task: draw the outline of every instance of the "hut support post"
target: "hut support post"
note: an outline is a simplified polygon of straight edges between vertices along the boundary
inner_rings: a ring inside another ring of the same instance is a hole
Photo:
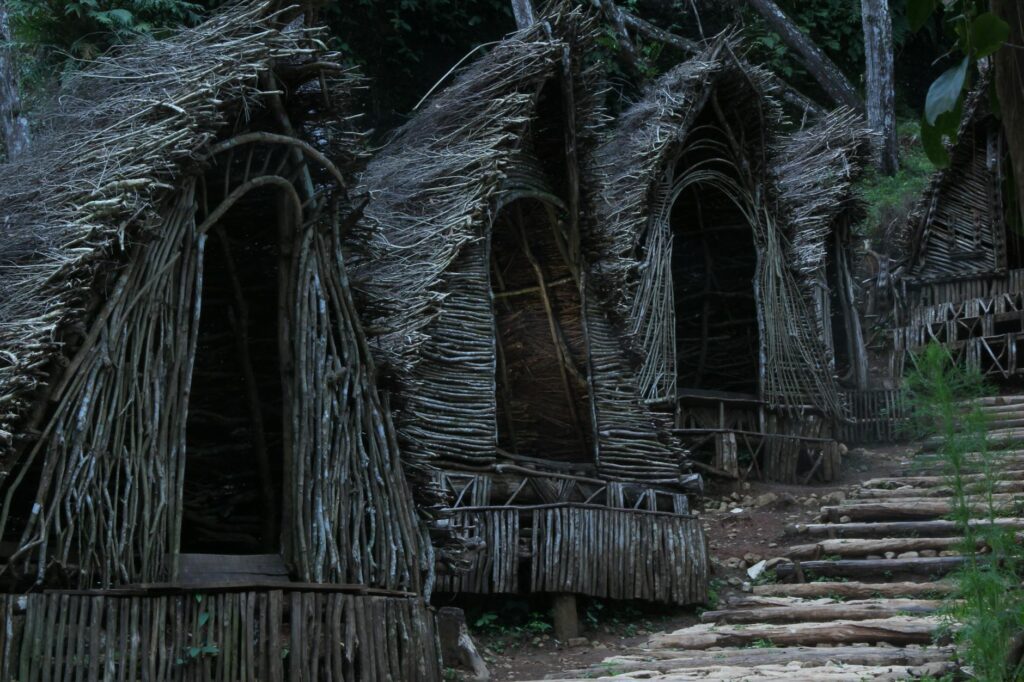
[[[554,624],[554,635],[557,640],[564,642],[579,636],[579,625],[576,598],[574,594],[555,594],[552,598],[552,612]]]

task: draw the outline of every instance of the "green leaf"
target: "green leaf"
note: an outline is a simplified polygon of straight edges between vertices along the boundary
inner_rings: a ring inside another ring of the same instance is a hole
[[[923,149],[931,162],[938,168],[945,168],[949,166],[950,160],[948,152],[945,147],[942,134],[938,129],[928,123],[927,120],[922,120],[921,127],[921,140]]]
[[[969,57],[965,57],[959,64],[950,68],[933,82],[928,91],[925,104],[925,119],[930,125],[934,126],[938,116],[953,109],[956,105],[966,80],[967,70],[970,61]]]
[[[201,652],[201,648],[199,647],[192,646],[188,648],[188,654],[190,658],[194,658],[198,657]]]
[[[916,32],[924,26],[932,15],[935,8],[935,0],[908,0],[906,13],[908,22],[912,31]]]
[[[199,627],[203,626],[209,621],[210,617],[210,613],[205,611],[199,614],[198,623]]]
[[[118,24],[123,27],[131,27],[134,22],[134,16],[129,10],[123,9],[113,9],[102,13],[114,23]]]
[[[992,12],[987,12],[976,17],[971,25],[971,40],[977,58],[982,58],[995,52],[1006,42],[1010,34],[1010,25]]]

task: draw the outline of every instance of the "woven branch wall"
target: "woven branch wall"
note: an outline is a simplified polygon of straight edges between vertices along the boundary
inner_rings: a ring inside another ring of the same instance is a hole
[[[470,570],[465,574],[444,576],[439,582],[439,591],[478,593],[518,593],[528,585],[531,592],[579,593],[601,598],[634,599],[681,604],[700,603],[706,601],[709,572],[705,538],[698,518],[691,515],[562,504],[536,508],[483,510],[459,512],[458,519],[487,543],[473,559]],[[521,569],[520,558],[526,556],[526,569]]]
[[[0,679],[39,682],[46,680],[164,680],[180,682],[212,682],[222,680],[376,680],[431,681],[441,679],[440,662],[436,654],[433,616],[419,597],[390,597],[279,589],[210,594],[192,593],[161,596],[89,595],[61,592],[0,597]]]

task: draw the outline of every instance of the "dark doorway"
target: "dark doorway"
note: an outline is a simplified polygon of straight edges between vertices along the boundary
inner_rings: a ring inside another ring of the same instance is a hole
[[[251,554],[280,552],[281,498],[283,473],[283,392],[279,342],[278,270],[279,266],[278,225],[273,197],[252,193],[235,204],[207,235],[203,272],[201,312],[189,407],[181,548],[182,553]]]
[[[589,417],[580,298],[576,281],[564,255],[566,246],[558,240],[558,208],[537,199],[518,199],[503,208],[495,220],[491,248],[491,279],[496,327],[496,382],[498,413],[499,447],[513,453],[562,461],[588,461],[590,454]]]
[[[751,224],[736,202],[718,182],[696,182],[685,186],[673,204],[670,217],[673,235],[672,264],[676,314],[676,358],[679,387],[757,394],[759,387],[759,330],[754,282],[758,257]],[[695,135],[707,136],[712,144],[693,145],[694,151],[685,155],[676,167],[676,178],[684,178],[687,172],[703,172],[710,168],[738,180],[728,163],[714,155],[726,146],[715,146],[714,136],[722,134],[712,125],[703,125],[695,129]]]

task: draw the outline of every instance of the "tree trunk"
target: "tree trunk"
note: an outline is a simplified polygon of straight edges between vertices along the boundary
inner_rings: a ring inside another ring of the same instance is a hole
[[[868,125],[873,132],[871,143],[873,162],[877,170],[888,176],[894,175],[900,166],[895,114],[893,49],[891,18],[889,10],[889,0],[861,0],[866,66],[865,74],[866,110]]]
[[[863,111],[864,105],[857,91],[832,60],[792,22],[773,0],[746,0],[765,20],[771,29],[781,37],[785,44],[796,52],[804,66],[837,105],[844,105],[859,111]]]
[[[536,21],[536,16],[530,0],[512,0],[512,8],[514,17],[518,28],[523,29],[532,26]]]
[[[992,10],[1009,23],[1011,30],[1007,45],[997,51],[994,56],[996,89],[1000,104],[1003,125],[1007,140],[1014,177],[1017,205],[1020,212],[1020,226],[1024,228],[1024,51],[1021,47],[1024,42],[1024,9],[1019,0],[992,0]]]
[[[27,118],[22,114],[18,85],[17,70],[14,61],[13,50],[3,44],[11,41],[6,3],[0,0],[0,132],[8,161],[14,159],[24,151],[29,142],[29,130]]]

